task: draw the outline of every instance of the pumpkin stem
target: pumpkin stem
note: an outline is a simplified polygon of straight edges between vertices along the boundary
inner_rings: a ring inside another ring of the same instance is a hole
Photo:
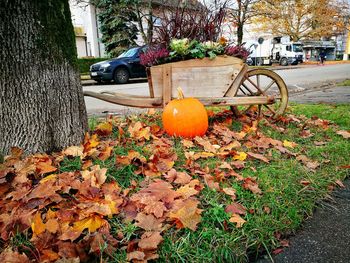
[[[177,88],[178,94],[178,99],[184,99],[184,95],[183,91],[181,87],[179,87]]]

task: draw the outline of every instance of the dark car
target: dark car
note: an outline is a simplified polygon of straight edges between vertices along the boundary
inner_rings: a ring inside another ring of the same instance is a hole
[[[90,70],[90,75],[92,79],[98,82],[108,82],[114,80],[116,83],[123,84],[127,83],[131,78],[142,78],[146,77],[146,68],[140,64],[140,53],[144,51],[146,47],[133,47],[123,53],[118,57],[113,59],[104,61],[91,65]]]

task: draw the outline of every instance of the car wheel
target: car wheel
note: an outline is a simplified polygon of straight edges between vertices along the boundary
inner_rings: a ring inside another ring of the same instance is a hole
[[[282,58],[280,61],[280,65],[285,66],[287,66],[289,64],[287,58]]]
[[[256,66],[263,66],[263,62],[262,58],[257,58],[256,61]]]
[[[128,82],[130,75],[129,77],[129,73],[127,69],[123,68],[119,68],[115,71],[114,76],[114,81],[119,84],[125,84]]]

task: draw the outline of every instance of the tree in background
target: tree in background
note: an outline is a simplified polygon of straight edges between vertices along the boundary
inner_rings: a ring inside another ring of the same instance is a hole
[[[139,0],[91,0],[91,4],[95,5],[98,9],[98,17],[100,24],[100,30],[102,34],[101,40],[105,47],[107,54],[112,57],[116,57],[131,46],[137,45],[136,44],[138,29],[136,25],[138,17],[134,11],[134,6]]]
[[[236,29],[237,39],[237,43],[238,45],[242,44],[243,39],[244,27],[246,25],[251,23],[254,17],[255,17],[259,14],[257,8],[255,8],[256,3],[260,1],[256,0],[236,0],[232,2],[230,2],[227,14],[227,20],[231,23],[233,24]]]
[[[263,0],[256,3],[255,7],[261,14],[253,20],[257,27],[256,31],[268,32],[275,35],[283,35],[290,36],[291,40],[296,41],[303,39],[318,39],[322,37],[330,37],[345,29],[345,27],[343,16],[343,7],[340,1],[334,0]]]
[[[44,1],[38,0],[27,1],[17,0],[1,0],[2,6],[0,13],[1,20],[0,27],[0,44],[1,48],[0,55],[0,132],[1,136],[0,145],[0,152],[7,154],[12,146],[23,148],[27,153],[40,152],[47,152],[59,150],[69,145],[81,143],[87,127],[87,121],[86,110],[77,65],[77,57],[74,34],[68,0],[48,0]]]

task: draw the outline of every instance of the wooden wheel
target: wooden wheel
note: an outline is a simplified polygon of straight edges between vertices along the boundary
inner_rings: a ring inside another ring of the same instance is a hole
[[[286,109],[288,102],[288,91],[286,85],[283,80],[279,75],[272,71],[265,69],[254,69],[249,71],[248,71],[246,76],[241,83],[239,87],[235,96],[237,97],[256,96],[273,96],[275,100],[274,104],[253,105],[241,106],[235,106],[231,107],[234,113],[239,115],[243,113],[251,115],[256,115],[263,114],[267,116],[274,117],[278,116],[284,113]]]

